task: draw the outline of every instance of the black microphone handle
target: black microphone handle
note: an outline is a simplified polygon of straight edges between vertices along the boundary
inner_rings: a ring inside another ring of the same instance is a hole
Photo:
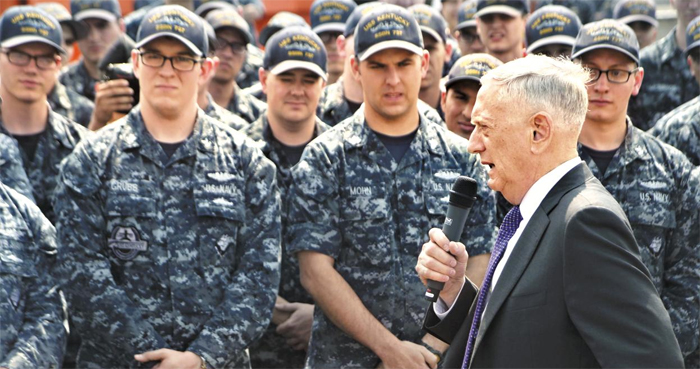
[[[448,207],[445,220],[443,224],[442,231],[450,241],[459,242],[469,213],[471,208],[465,208],[454,205],[450,203]],[[444,287],[444,282],[440,282],[432,280],[427,280],[427,289],[425,293],[425,298],[432,302],[436,302],[439,297],[440,292]]]

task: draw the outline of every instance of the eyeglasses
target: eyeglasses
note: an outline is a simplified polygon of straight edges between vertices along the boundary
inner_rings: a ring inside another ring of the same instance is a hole
[[[466,43],[471,44],[478,40],[479,40],[479,35],[475,33],[471,33],[464,30],[465,31],[460,31],[459,37],[465,41]]]
[[[323,32],[319,34],[318,35],[322,42],[325,44],[332,42],[336,42],[334,41],[343,33],[339,32],[334,32],[331,31],[327,32]]]
[[[591,78],[591,82],[595,82],[604,74],[606,75],[609,82],[612,83],[619,84],[626,83],[629,79],[631,75],[639,70],[639,68],[636,68],[630,71],[626,70],[616,69],[606,70],[602,70],[595,68],[589,68]]]
[[[2,50],[2,53],[6,54],[8,59],[11,64],[18,66],[28,66],[32,59],[35,60],[38,69],[46,70],[54,68],[57,64],[56,58],[55,54],[33,55],[20,51],[14,50]]]
[[[247,49],[245,43],[234,41],[229,41],[222,38],[217,38],[217,45],[216,49],[219,51],[227,47],[229,47],[234,54],[240,55],[244,53]]]
[[[140,52],[141,59],[144,65],[155,68],[159,68],[164,66],[165,62],[169,60],[173,69],[180,71],[192,71],[197,63],[199,63],[203,60],[185,56],[181,56],[167,57],[157,53],[151,52]]]

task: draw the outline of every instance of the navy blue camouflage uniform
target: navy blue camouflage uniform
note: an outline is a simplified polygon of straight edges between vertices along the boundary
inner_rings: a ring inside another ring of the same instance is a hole
[[[55,229],[32,202],[0,183],[0,323],[0,368],[60,368],[65,350],[67,332],[66,327],[65,302],[58,287],[58,282],[51,272],[55,262],[57,250]]]
[[[260,80],[258,73],[259,69],[263,64],[264,51],[252,44],[247,44],[247,55],[240,72],[236,78],[237,85],[242,89],[250,87]]]
[[[90,76],[82,59],[77,62],[71,64],[65,67],[62,71],[59,80],[63,85],[94,102],[95,98],[95,86],[98,81]]]
[[[685,154],[692,164],[696,166],[700,165],[700,96],[699,96],[682,105],[664,116],[648,131],[650,134],[675,147]]]
[[[628,108],[628,114],[636,126],[645,131],[654,126],[656,122],[669,112],[686,102],[700,95],[700,88],[691,73],[686,58],[676,42],[676,28],[665,37],[640,51],[640,62],[645,72],[643,82],[638,95],[631,98]]]
[[[243,92],[239,86],[235,86],[234,95],[225,108],[234,114],[244,119],[246,122],[251,123],[258,119],[267,109],[267,104],[254,97]]]
[[[692,165],[681,152],[636,128],[628,119],[626,136],[623,144],[613,158],[605,173],[601,173],[592,158],[580,149],[580,156],[588,165],[593,173],[620,204],[628,217],[640,250],[642,260],[652,276],[652,280],[670,316],[673,328],[684,356],[697,349],[700,332],[698,325],[700,305],[700,239],[697,218],[693,215],[697,213],[698,205],[693,192],[697,190],[688,186]]]
[[[299,267],[296,256],[287,252],[286,245],[288,241],[285,236],[287,225],[287,202],[289,189],[292,183],[291,169],[293,164],[288,161],[279,142],[273,137],[266,114],[265,114],[244,130],[248,137],[256,141],[266,157],[276,164],[278,184],[282,201],[281,205],[282,233],[282,250],[281,277],[278,295],[290,302],[313,304],[313,299],[303,287],[300,282]],[[251,361],[254,368],[303,368],[307,352],[290,349],[284,338],[275,332],[276,326],[271,323],[263,337],[250,348]],[[331,128],[317,118],[315,125],[314,138]]]
[[[214,102],[210,94],[209,93],[207,97],[209,103],[205,109],[203,109],[205,113],[210,117],[236,130],[242,130],[249,126],[250,124],[242,118],[230,112]]]
[[[146,130],[139,107],[135,107],[126,117],[102,129],[90,139],[82,142],[64,163],[56,196],[57,228],[62,249],[59,257],[75,325],[83,340],[78,359],[78,366],[88,368],[137,366],[133,354],[163,348],[193,352],[204,357],[210,367],[249,367],[248,346],[262,335],[270,320],[279,282],[280,238],[279,198],[273,165],[247,137],[209,118],[200,109],[192,135],[169,157]]]
[[[64,116],[69,120],[80,124],[85,127],[89,125],[94,108],[94,103],[89,99],[66,87],[58,81],[52,91],[48,94],[47,99],[52,110],[58,114]]]
[[[46,217],[55,225],[56,217],[53,210],[52,203],[61,161],[71,153],[79,141],[91,133],[86,128],[50,110],[49,111],[47,127],[39,139],[33,158],[30,158],[26,152],[20,148],[20,156],[23,168],[31,185],[33,199]],[[0,119],[0,134],[9,137],[13,136],[6,130]]]
[[[486,186],[486,174],[477,156],[467,153],[467,141],[442,127],[428,122],[422,114],[416,135],[402,159],[397,163],[378,137],[366,124],[363,113],[358,111],[353,117],[326,132],[308,145],[300,162],[292,169],[293,183],[290,192],[288,242],[288,252],[312,251],[328,255],[334,259],[334,267],[345,280],[376,319],[401,340],[419,342],[424,335],[422,328],[426,303],[422,298],[425,288],[413,270],[428,229],[442,225],[446,211],[449,191],[459,175],[466,175],[475,179],[479,185],[476,202],[461,238],[465,242],[470,255],[489,253],[496,236],[495,205],[491,190]],[[353,367],[374,368],[380,360],[373,352],[350,337],[331,322],[321,309],[316,309],[306,367]]]
[[[32,186],[23,167],[22,156],[17,141],[9,136],[0,134],[0,182],[18,192],[28,198],[33,202],[35,202],[32,192]]]

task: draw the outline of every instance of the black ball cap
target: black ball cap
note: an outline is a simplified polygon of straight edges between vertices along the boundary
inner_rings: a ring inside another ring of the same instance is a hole
[[[609,19],[605,19],[600,21],[589,23],[582,27],[576,39],[573,47],[571,59],[579,58],[587,52],[599,49],[609,49],[618,51],[629,57],[638,65],[640,64],[639,55],[639,44],[635,33],[629,26],[616,20]]]

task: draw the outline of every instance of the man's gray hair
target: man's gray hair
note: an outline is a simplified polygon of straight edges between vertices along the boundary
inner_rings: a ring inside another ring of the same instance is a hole
[[[556,123],[561,123],[567,128],[580,130],[585,120],[588,104],[586,85],[590,79],[590,73],[580,65],[564,58],[552,58],[540,55],[531,55],[526,57],[509,62],[490,71],[480,79],[482,84],[492,83],[499,85],[498,98],[501,102],[506,96],[510,101],[515,100],[518,105],[512,107],[516,109],[526,109],[533,112],[545,111],[551,114]]]

